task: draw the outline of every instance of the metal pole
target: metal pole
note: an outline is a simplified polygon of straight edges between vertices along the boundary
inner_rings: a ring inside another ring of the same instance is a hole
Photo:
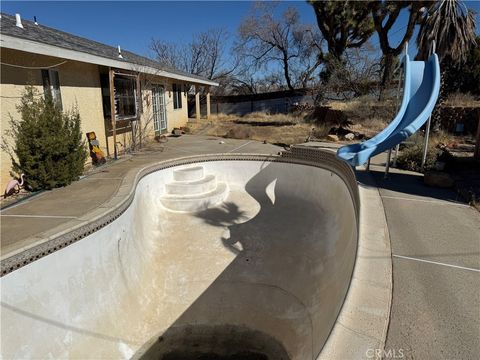
[[[384,179],[387,179],[388,177],[389,170],[391,158],[392,149],[389,149],[388,154],[385,170]]]
[[[397,161],[399,149],[400,144],[397,144],[395,148],[394,158],[392,166],[396,168],[397,164]]]
[[[423,172],[426,161],[427,154],[428,150],[429,137],[431,124],[431,116],[430,114],[426,127],[425,136],[424,140],[423,149],[422,161],[421,166],[421,172]]]
[[[426,127],[425,136],[424,140],[423,151],[421,167],[421,172],[424,172],[424,166],[425,166],[428,149],[429,138],[431,125],[431,116],[430,114]],[[436,52],[436,47],[435,40],[433,40],[432,45],[432,54]]]
[[[402,76],[404,69],[404,65],[400,67],[400,74],[397,88],[396,99],[396,111],[397,113],[400,106],[399,98],[402,81]],[[385,173],[384,178],[387,179],[388,177],[389,170],[391,159],[392,149],[389,149],[388,153],[388,157],[385,169]],[[395,152],[394,156],[393,167],[396,167],[396,165],[398,154],[399,148],[399,144],[397,144],[395,148]],[[405,43],[404,52],[405,57],[408,53],[408,42]]]

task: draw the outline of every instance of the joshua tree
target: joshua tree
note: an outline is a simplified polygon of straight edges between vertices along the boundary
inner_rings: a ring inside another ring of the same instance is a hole
[[[370,1],[353,1],[349,0],[343,1],[325,0],[321,1],[317,0],[308,0],[315,12],[318,26],[323,36],[327,42],[329,55],[339,60],[347,49],[352,48],[359,48],[370,38],[374,31],[374,27],[372,19],[370,15]]]
[[[434,3],[429,7],[421,26],[419,34],[417,38],[417,46],[419,50],[417,57],[423,60],[427,58],[434,39],[436,43],[436,52],[441,60],[447,57],[451,60],[452,65],[457,65],[464,62],[471,47],[476,44],[475,37],[475,21],[474,12],[468,9],[461,0],[441,0]]]
[[[380,47],[383,54],[383,74],[381,84],[383,90],[388,86],[392,77],[392,71],[395,59],[402,51],[406,42],[410,40],[414,32],[415,25],[419,23],[426,1],[372,1],[370,4],[373,20],[375,25],[375,29],[379,37]],[[396,47],[392,47],[389,33],[403,9],[409,9],[408,18],[403,37]],[[379,94],[383,97],[383,91]]]
[[[375,30],[370,11],[371,1],[357,1],[347,0],[343,1],[327,0],[308,0],[315,12],[318,26],[328,46],[328,54],[322,57],[325,63],[325,67],[322,73],[322,79],[327,82],[332,74],[344,63],[344,54],[347,50],[361,47],[371,36]]]

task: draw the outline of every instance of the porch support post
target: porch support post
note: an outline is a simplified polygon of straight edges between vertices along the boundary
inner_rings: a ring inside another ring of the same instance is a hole
[[[210,93],[210,87],[209,85],[206,89],[206,109],[207,119],[210,119],[211,111]]]
[[[196,118],[198,120],[200,120],[200,114],[201,116],[200,109],[200,90],[199,85],[195,85],[195,100]]]
[[[117,152],[116,135],[116,116],[115,101],[114,80],[114,71],[111,67],[109,70],[109,85],[110,95],[111,117],[112,127],[113,137],[114,159],[118,158]],[[108,140],[107,138],[107,142],[108,144]]]
[[[480,162],[480,108],[477,108],[477,112],[476,110],[477,116],[477,126],[476,141],[474,153],[474,159],[479,162]]]

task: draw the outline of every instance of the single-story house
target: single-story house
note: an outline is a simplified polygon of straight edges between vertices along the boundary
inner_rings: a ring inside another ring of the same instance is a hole
[[[170,132],[174,128],[185,126],[188,120],[187,91],[193,87],[196,91],[196,116],[200,117],[199,89],[203,87],[207,96],[207,118],[210,114],[210,86],[219,86],[214,81],[163,66],[155,61],[122,49],[121,46],[113,47],[48,27],[38,23],[21,19],[19,13],[14,16],[2,13],[0,31],[1,78],[0,82],[1,102],[1,125],[2,135],[8,130],[10,116],[21,118],[16,109],[26,85],[33,85],[43,94],[49,93],[65,111],[76,105],[80,115],[83,134],[94,131],[105,155],[113,157],[130,147],[134,130],[141,133],[141,137],[149,137]],[[2,150],[1,157],[1,190],[10,177],[11,162],[9,155]],[[112,121],[112,112],[116,113]]]

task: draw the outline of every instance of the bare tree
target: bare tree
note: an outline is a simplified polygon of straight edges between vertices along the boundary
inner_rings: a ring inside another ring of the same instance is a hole
[[[150,44],[150,48],[153,52],[156,60],[166,67],[178,69],[191,74],[205,77],[209,79],[216,80],[233,72],[236,67],[235,63],[231,64],[230,57],[224,56],[229,53],[226,50],[226,42],[228,38],[228,34],[224,29],[218,28],[214,28],[197,34],[192,41],[186,44],[181,44],[173,43],[153,38]]]
[[[353,48],[347,50],[341,60],[337,60],[334,64],[332,75],[326,87],[346,99],[366,95],[373,93],[377,90],[380,76],[380,59],[372,55],[372,52],[367,49],[359,48]]]
[[[294,8],[290,7],[283,13],[281,18],[275,18],[274,11],[276,4],[268,3],[257,3],[253,9],[253,13],[240,24],[239,31],[239,42],[236,49],[243,57],[248,66],[252,66],[258,69],[266,70],[270,65],[275,64],[280,66],[288,89],[294,90],[297,85],[305,86],[322,63],[321,38],[319,33],[313,26],[300,23],[299,14]]]

